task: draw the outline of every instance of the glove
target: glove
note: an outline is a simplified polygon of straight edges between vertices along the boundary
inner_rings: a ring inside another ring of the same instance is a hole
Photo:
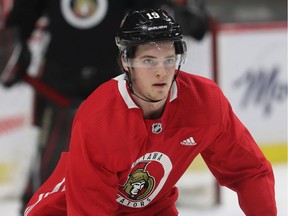
[[[26,43],[25,42],[21,42],[18,35],[17,34],[17,30],[13,29],[8,29],[10,30],[5,30],[5,34],[2,35],[10,36],[10,40],[7,39],[6,42],[11,41],[11,32],[12,34],[12,47],[11,44],[7,45],[6,49],[1,49],[5,52],[7,53],[1,55],[5,55],[6,62],[2,62],[3,68],[2,70],[0,67],[0,82],[6,87],[10,87],[16,83],[21,80],[21,79],[27,72],[27,68],[29,67],[31,60],[31,53]]]

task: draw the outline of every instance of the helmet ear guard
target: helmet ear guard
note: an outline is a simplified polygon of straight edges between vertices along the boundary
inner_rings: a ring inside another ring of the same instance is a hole
[[[174,41],[174,43],[175,51],[176,55],[181,55],[180,60],[180,65],[184,64],[186,62],[187,54],[187,49],[186,42],[181,40],[179,41]]]

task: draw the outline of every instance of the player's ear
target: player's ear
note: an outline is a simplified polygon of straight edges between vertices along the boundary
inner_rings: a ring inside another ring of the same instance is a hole
[[[124,71],[128,71],[129,70],[127,66],[128,64],[128,60],[126,56],[124,55],[126,54],[121,54],[120,58],[120,62],[121,66]]]
[[[123,54],[124,53],[120,52],[117,59],[118,64],[123,72],[125,73],[126,72],[128,68],[126,64],[125,63],[125,57],[124,59]]]

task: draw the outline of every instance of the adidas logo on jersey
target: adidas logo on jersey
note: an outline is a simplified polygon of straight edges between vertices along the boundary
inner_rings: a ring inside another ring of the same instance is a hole
[[[193,137],[189,137],[189,138],[184,140],[181,142],[180,143],[181,145],[190,146],[195,146],[197,144],[194,140]]]

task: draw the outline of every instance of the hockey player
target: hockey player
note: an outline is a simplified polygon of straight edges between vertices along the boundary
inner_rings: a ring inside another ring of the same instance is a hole
[[[124,17],[116,38],[116,43],[120,51],[120,61],[124,73],[98,87],[81,105],[74,119],[69,153],[64,153],[53,174],[31,199],[25,211],[25,216],[40,215],[71,215],[75,216],[94,215],[100,216],[123,215],[148,216],[146,215],[169,216],[178,215],[175,205],[178,195],[176,183],[191,164],[196,156],[200,154],[220,184],[228,187],[238,194],[239,204],[245,215],[256,216],[276,216],[273,172],[271,166],[246,128],[235,115],[229,103],[217,85],[208,79],[181,71],[180,67],[185,60],[186,48],[179,25],[163,10],[144,9],[130,12]]]

